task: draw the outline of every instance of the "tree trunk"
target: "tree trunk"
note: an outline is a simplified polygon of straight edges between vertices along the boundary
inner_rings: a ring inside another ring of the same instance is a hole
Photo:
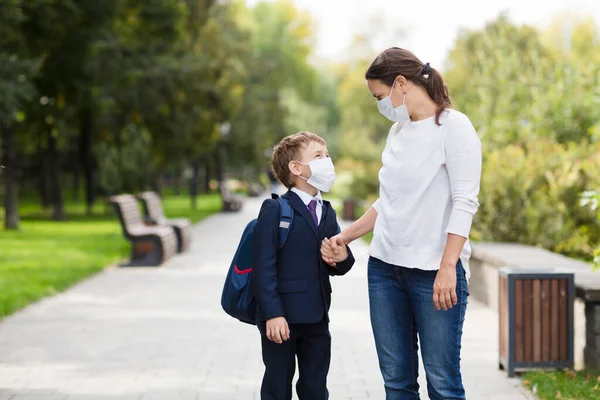
[[[85,190],[86,214],[91,215],[93,206],[96,198],[95,187],[95,158],[92,150],[93,134],[93,117],[91,108],[84,107],[80,113],[80,160],[82,168]]]
[[[57,141],[55,137],[52,133],[52,128],[48,126],[48,158],[50,173],[50,181],[52,196],[52,205],[53,209],[52,214],[52,219],[56,221],[61,221],[66,219],[63,202],[62,190],[60,180],[60,175],[59,158],[57,148]]]
[[[123,174],[123,164],[122,160],[123,148],[123,124],[119,124],[120,128],[116,131],[115,139],[116,149],[117,150],[116,157],[116,167],[119,185],[116,192],[129,192],[129,178]]]
[[[217,162],[217,179],[220,186],[225,180],[226,171],[225,170],[225,149],[224,144],[220,144],[217,148],[216,160]]]
[[[2,172],[4,176],[4,197],[5,219],[4,226],[6,230],[19,230],[20,220],[18,210],[19,167],[15,141],[15,137],[14,128],[0,125],[0,133],[2,136]]]
[[[224,192],[225,185],[226,179],[226,155],[225,151],[226,151],[224,143],[220,143],[217,149],[216,159],[217,163],[217,175],[218,187],[223,203],[225,203]]]
[[[210,188],[211,172],[211,166],[210,159],[207,158],[204,164],[204,175],[203,188],[203,192],[207,194],[210,193]]]
[[[183,177],[183,169],[181,166],[177,168],[175,173],[176,173],[174,185],[174,191],[176,196],[180,196],[183,182],[182,183]]]
[[[192,171],[192,175],[190,183],[190,190],[191,204],[193,210],[197,209],[197,200],[199,184],[199,180],[200,164],[201,166],[200,160],[194,159],[191,163]]]
[[[47,160],[48,157],[47,154],[45,142],[46,142],[46,132],[41,132],[39,136],[39,142],[38,155],[40,162],[39,169],[40,167],[39,182],[40,197],[42,208],[47,210],[50,206],[51,200],[51,192],[49,174],[49,168]]]
[[[78,200],[79,202],[80,181],[80,172],[78,167],[75,167],[72,178],[73,178],[73,200],[77,202]]]
[[[49,166],[47,160],[47,154],[43,154],[41,157],[40,173],[39,177],[40,193],[41,204],[43,209],[48,209],[51,205],[51,200],[52,196],[50,184],[49,171]]]
[[[160,196],[161,196],[162,192],[162,174],[159,172],[157,172],[153,174],[151,184],[151,190],[155,192]]]

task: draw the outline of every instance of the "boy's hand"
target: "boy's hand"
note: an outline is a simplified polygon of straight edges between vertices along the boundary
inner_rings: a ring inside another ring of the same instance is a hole
[[[266,335],[268,339],[276,343],[280,344],[286,341],[290,338],[290,332],[288,324],[284,317],[277,317],[267,320],[266,325]]]
[[[342,262],[348,258],[348,251],[346,246],[344,243],[342,236],[338,234],[330,239],[325,238],[322,243],[321,250],[322,257],[325,262],[330,266],[335,267],[337,262]]]

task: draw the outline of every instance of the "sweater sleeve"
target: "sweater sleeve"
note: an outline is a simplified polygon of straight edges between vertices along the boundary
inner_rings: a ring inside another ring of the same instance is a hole
[[[379,214],[381,214],[380,203],[380,198],[378,198],[372,205],[371,207],[375,209],[375,211]]]
[[[446,159],[446,166],[449,178],[452,202],[452,210],[446,232],[468,238],[472,223],[473,217],[479,206],[478,198],[482,165],[481,142],[473,126],[466,116],[462,115],[460,119],[452,123],[448,121],[448,130],[444,138],[444,147]]]

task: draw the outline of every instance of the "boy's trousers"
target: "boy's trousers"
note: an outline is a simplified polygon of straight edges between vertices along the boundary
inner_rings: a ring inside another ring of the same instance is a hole
[[[262,354],[265,370],[261,388],[261,400],[292,400],[292,386],[297,356],[299,377],[296,387],[297,395],[300,400],[325,400],[329,398],[326,382],[330,364],[331,352],[331,338],[326,316],[322,322],[311,324],[290,324],[290,339],[280,344],[270,341],[265,335],[261,335],[262,345]]]

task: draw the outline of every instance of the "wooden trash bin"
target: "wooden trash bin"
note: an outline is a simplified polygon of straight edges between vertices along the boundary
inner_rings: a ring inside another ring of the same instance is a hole
[[[574,358],[574,274],[550,269],[536,269],[504,268],[499,271],[499,337],[500,369],[507,369],[509,378],[514,376],[516,370],[523,370],[557,368],[573,368]]]
[[[356,216],[357,200],[353,198],[347,198],[349,199],[344,199],[343,204],[343,206],[342,219],[346,221],[350,221],[354,222],[356,220]]]

